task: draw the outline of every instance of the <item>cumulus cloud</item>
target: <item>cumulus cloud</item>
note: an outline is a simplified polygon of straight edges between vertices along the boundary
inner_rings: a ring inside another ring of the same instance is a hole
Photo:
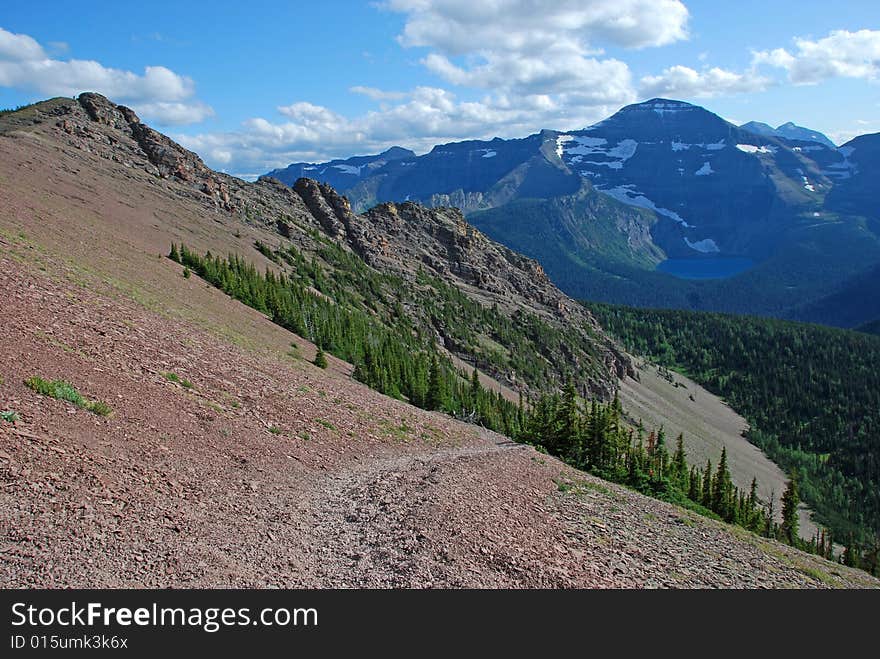
[[[602,58],[604,45],[638,48],[665,45],[687,37],[688,11],[680,0],[513,0],[475,3],[471,0],[390,0],[383,5],[388,10],[406,14],[406,23],[397,40],[405,47],[424,47],[431,50],[421,62],[431,71],[455,86],[490,89],[520,95],[579,93],[587,103],[626,103],[635,99],[628,66],[619,60]]]
[[[681,65],[666,68],[660,75],[643,77],[640,82],[640,96],[647,97],[701,98],[730,94],[763,91],[774,83],[771,79],[757,74],[753,71],[738,73],[715,67],[700,71]]]
[[[115,101],[129,104],[145,118],[170,125],[200,122],[214,113],[210,107],[194,99],[195,85],[192,79],[178,74],[163,66],[146,66],[142,75],[124,70],[106,67],[96,61],[72,59],[68,60],[52,59],[38,42],[28,35],[11,33],[0,27],[0,86],[25,90],[45,96],[74,96],[83,91],[94,91],[104,94]]]
[[[561,40],[581,43],[607,43],[630,48],[665,45],[687,37],[688,10],[680,0],[497,0],[493,2],[476,2],[472,0],[389,0],[382,5],[389,10],[406,14],[407,20],[399,40],[402,45],[430,47],[448,55],[459,55],[486,50],[538,53]]]
[[[763,64],[785,70],[791,82],[795,84],[816,84],[824,80],[836,77],[844,77],[874,80],[880,75],[880,31],[864,29],[854,32],[839,30],[830,32],[828,36],[815,41],[804,38],[794,39],[795,50],[791,53],[783,48],[753,53],[753,66],[759,66]]]

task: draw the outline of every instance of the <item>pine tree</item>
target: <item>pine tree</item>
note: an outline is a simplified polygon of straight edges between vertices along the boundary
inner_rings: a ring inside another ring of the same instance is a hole
[[[688,492],[689,488],[688,469],[684,447],[683,433],[679,433],[676,442],[676,448],[672,459],[673,471],[673,475],[681,492]]]
[[[445,408],[445,399],[442,375],[437,357],[434,355],[431,362],[429,373],[428,387],[426,403],[427,408],[431,410],[441,410]]]
[[[696,467],[692,467],[690,472],[689,485],[687,493],[688,498],[697,503],[698,503],[702,500],[701,476],[699,471]]]
[[[793,546],[797,546],[798,542],[798,505],[800,501],[798,489],[797,475],[796,471],[789,482],[782,499],[782,523],[780,529],[780,533],[784,541]]]
[[[730,474],[727,463],[727,458],[726,447],[723,447],[721,457],[713,484],[711,506],[712,510],[718,514],[724,519],[729,520],[732,516],[732,511],[729,503],[732,491],[732,486]]]
[[[176,244],[172,243],[169,255],[170,259],[178,263],[182,262],[181,261],[181,257]]]
[[[707,459],[707,463],[703,475],[701,488],[702,492],[702,505],[708,509],[712,509],[713,484],[712,475],[712,467],[711,460]]]
[[[325,354],[323,350],[319,347],[314,360],[314,365],[325,370],[328,366],[328,362]]]

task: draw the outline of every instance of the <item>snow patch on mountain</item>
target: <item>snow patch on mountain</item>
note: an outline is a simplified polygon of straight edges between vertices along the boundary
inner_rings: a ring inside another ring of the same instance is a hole
[[[737,144],[736,148],[746,153],[755,154],[772,154],[777,152],[777,148],[772,146],[758,146],[747,144]]]
[[[361,170],[363,166],[354,166],[342,164],[338,164],[331,166],[334,168],[339,170],[344,173],[353,175],[360,176]]]
[[[636,190],[634,183],[606,189],[596,186],[600,191],[626,204],[648,209],[674,220],[686,228],[694,228],[693,225],[688,224],[682,217],[673,211],[658,206],[652,201]]]
[[[695,176],[706,176],[710,175],[714,173],[714,171],[711,166],[710,162],[706,161],[700,169],[695,172]]]
[[[694,106],[685,103],[667,102],[658,101],[646,105],[656,113],[662,116],[666,114],[675,114],[684,111],[689,111],[694,109]]]
[[[726,147],[725,140],[721,139],[719,142],[711,143],[689,144],[673,140],[671,144],[672,151],[676,152],[679,151],[688,150],[693,147],[711,151],[715,151],[723,149]]]
[[[569,163],[581,163],[607,167],[611,169],[623,169],[623,163],[630,159],[637,151],[639,143],[632,139],[623,139],[610,149],[605,138],[596,138],[580,136],[566,136],[571,139],[560,142],[561,138],[557,138],[557,153],[563,152],[569,159]],[[609,158],[609,160],[598,161],[594,160],[587,161],[582,157],[590,155],[600,155]]]
[[[556,140],[556,152],[557,156],[561,159],[563,155],[564,149],[564,145],[574,139],[572,135],[559,135]]]

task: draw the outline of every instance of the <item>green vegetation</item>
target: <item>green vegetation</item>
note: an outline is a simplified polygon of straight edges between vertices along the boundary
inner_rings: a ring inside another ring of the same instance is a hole
[[[314,365],[322,369],[326,369],[328,367],[328,363],[324,351],[319,347],[314,360]]]
[[[101,416],[109,416],[112,412],[112,407],[101,401],[90,401],[83,397],[70,383],[59,379],[48,381],[38,376],[34,376],[25,381],[25,385],[39,394],[73,403],[77,407],[90,411]]]
[[[165,379],[169,381],[180,385],[187,389],[191,389],[195,386],[192,382],[186,379],[182,379],[175,373],[171,372],[167,372],[162,374]]]
[[[838,540],[875,551],[880,535],[880,337],[818,326],[775,320],[707,313],[634,309],[593,303],[589,307],[604,326],[618,337],[631,352],[652,358],[661,365],[680,370],[730,403],[752,425],[747,437],[790,473],[796,472],[798,492]]]
[[[670,453],[663,428],[646,434],[641,426],[635,431],[624,424],[622,406],[617,398],[611,403],[587,402],[578,397],[574,385],[570,383],[561,394],[543,395],[525,415],[523,430],[518,439],[539,446],[573,466],[613,482],[621,483],[647,495],[671,502],[711,517],[718,518],[764,535],[781,537],[780,531],[772,521],[771,511],[758,500],[756,481],[748,493],[742,492],[732,484],[725,449],[721,454],[717,470],[709,462],[704,472],[688,466],[682,436],[678,437],[674,451]],[[558,484],[560,491],[567,489],[566,485]]]
[[[17,412],[13,411],[0,411],[0,419],[6,422],[12,423],[16,423],[20,418]]]
[[[355,365],[354,377],[376,390],[426,409],[439,409],[513,436],[518,429],[519,409],[498,394],[480,387],[476,389],[454,368],[448,357],[440,353],[431,334],[416,328],[397,302],[383,292],[384,276],[367,269],[353,278],[367,287],[376,287],[369,300],[340,283],[351,275],[339,269],[330,278],[314,259],[309,263],[292,247],[277,258],[295,268],[291,274],[260,273],[238,256],[217,257],[210,254],[200,257],[183,246],[175,246],[169,256],[178,255],[181,263],[218,288],[269,316],[273,321],[313,342],[323,350]],[[352,258],[366,268],[355,256],[337,252],[328,247],[336,260]],[[392,281],[404,291],[402,281]],[[372,313],[363,308],[369,302]],[[377,314],[380,309],[391,313]]]

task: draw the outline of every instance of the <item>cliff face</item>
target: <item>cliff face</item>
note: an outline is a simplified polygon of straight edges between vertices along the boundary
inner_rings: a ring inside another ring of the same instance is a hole
[[[13,136],[18,131],[34,132],[58,141],[65,152],[77,150],[100,157],[126,185],[141,186],[189,204],[195,203],[233,231],[243,224],[262,233],[262,241],[280,249],[289,244],[306,253],[316,254],[329,240],[357,255],[372,269],[396,275],[413,287],[420,271],[445,282],[486,307],[496,307],[507,315],[527,312],[573,336],[569,368],[574,374],[590,372],[582,387],[604,397],[612,396],[618,378],[633,372],[630,362],[600,328],[587,310],[554,287],[538,263],[495,242],[467,223],[459,209],[443,207],[430,209],[414,203],[384,203],[361,214],[354,213],[347,199],[328,186],[309,179],[299,179],[292,189],[269,177],[251,184],[208,168],[197,155],[141,122],[133,111],[92,92],[75,99],[54,99],[0,120],[0,133]],[[425,310],[411,309],[416,327],[427,322]],[[489,370],[489,374],[504,382],[505,374]],[[468,353],[458,351],[456,356],[470,362]],[[507,380],[519,389],[525,383]]]

